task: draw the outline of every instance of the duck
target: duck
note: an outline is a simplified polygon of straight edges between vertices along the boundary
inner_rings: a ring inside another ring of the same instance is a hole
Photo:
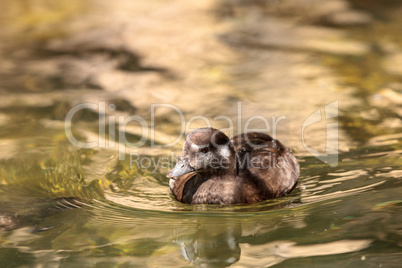
[[[233,204],[250,204],[285,196],[294,190],[297,185],[300,172],[299,164],[296,158],[287,147],[267,134],[255,132],[242,133],[230,139],[222,131],[210,127],[194,129],[187,135],[180,159],[168,173],[170,193],[180,202],[188,204],[216,204],[220,205]]]

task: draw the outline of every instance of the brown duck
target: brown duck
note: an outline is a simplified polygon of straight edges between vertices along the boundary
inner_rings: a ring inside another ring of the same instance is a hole
[[[169,184],[172,193],[178,201],[190,204],[227,204],[254,203],[269,199],[281,197],[291,192],[297,184],[300,170],[298,162],[292,153],[278,141],[265,134],[253,132],[240,134],[230,139],[222,132],[213,128],[200,128],[189,133],[184,144],[181,159],[167,175],[170,179]]]

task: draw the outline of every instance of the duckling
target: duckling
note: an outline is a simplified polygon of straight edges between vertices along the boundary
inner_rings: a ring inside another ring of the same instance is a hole
[[[199,128],[189,133],[184,144],[181,158],[167,175],[171,192],[178,201],[189,204],[248,204],[260,202],[264,200],[281,197],[289,193],[296,187],[300,172],[299,165],[294,155],[278,141],[266,134],[254,132],[241,134],[229,139],[222,131],[212,128]]]

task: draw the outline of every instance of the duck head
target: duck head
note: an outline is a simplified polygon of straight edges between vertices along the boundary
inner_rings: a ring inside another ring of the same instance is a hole
[[[176,178],[185,174],[192,172],[203,174],[204,176],[213,175],[222,175],[235,172],[235,152],[232,144],[227,136],[222,132],[213,128],[199,128],[189,133],[184,144],[181,159],[167,175],[168,178]]]

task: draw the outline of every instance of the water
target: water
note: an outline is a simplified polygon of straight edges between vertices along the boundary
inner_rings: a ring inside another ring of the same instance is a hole
[[[402,5],[397,1],[329,1],[318,5],[311,1],[256,1],[248,4],[232,1],[193,3],[174,1],[168,4],[157,1],[71,1],[67,4],[33,1],[1,3],[8,11],[0,17],[2,25],[0,55],[0,99],[0,259],[3,267],[168,267],[172,266],[235,267],[368,267],[398,267],[402,258],[402,194],[402,136],[401,132],[402,82],[398,60],[402,54],[400,29]],[[180,136],[181,120],[173,106],[155,107],[150,104],[174,104],[183,112],[186,130],[206,125],[198,115],[205,116],[214,126],[234,135],[243,130],[251,116],[260,116],[249,123],[249,128],[266,129],[294,151],[302,167],[298,188],[286,197],[251,205],[214,206],[180,204],[169,195],[167,173],[181,151],[183,139],[171,146],[162,147]],[[71,136],[66,135],[65,120],[72,108],[81,103],[96,103],[96,109],[81,109],[71,118]],[[333,154],[328,165],[310,154],[314,151],[324,152],[336,140],[340,154]],[[118,116],[126,118],[133,115],[144,118],[147,129],[134,121],[123,128]],[[146,138],[142,147],[125,147],[119,133],[124,133],[128,142],[137,143],[144,134]],[[80,148],[72,144],[72,136],[81,142],[100,142],[93,148]],[[323,119],[303,128],[303,123],[320,110]],[[326,110],[339,106],[337,118],[325,118]]]

